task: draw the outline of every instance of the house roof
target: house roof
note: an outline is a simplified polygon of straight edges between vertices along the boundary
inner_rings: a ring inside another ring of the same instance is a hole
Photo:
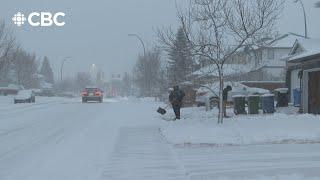
[[[320,39],[299,39],[301,40],[296,40],[292,49],[289,56],[289,62],[299,62],[304,60],[308,60],[315,56],[316,56],[320,55]],[[296,50],[300,47],[302,50],[302,52],[296,52]]]
[[[291,49],[294,43],[297,39],[305,39],[305,37],[294,33],[289,33],[291,32],[287,33],[275,38],[265,38],[249,48],[252,50],[257,50],[261,48],[284,48]],[[246,50],[248,48],[245,46],[238,49],[237,52],[242,52]]]
[[[297,34],[292,33],[288,33],[283,35],[278,38],[277,38],[271,42],[270,41],[269,47],[276,48],[292,48],[293,45],[297,39],[300,40],[300,39],[303,40],[305,39],[305,37]]]
[[[251,65],[243,64],[225,64],[223,70],[223,71],[224,76],[229,76],[238,75],[252,71],[252,68],[249,66]],[[219,75],[219,73],[217,67],[214,65],[210,65],[199,69],[199,70],[192,73],[193,76],[198,76],[202,77],[203,76],[211,76],[218,77]]]

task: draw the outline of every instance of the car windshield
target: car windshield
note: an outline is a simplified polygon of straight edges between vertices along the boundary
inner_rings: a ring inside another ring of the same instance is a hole
[[[0,0],[0,180],[320,180],[320,0]]]

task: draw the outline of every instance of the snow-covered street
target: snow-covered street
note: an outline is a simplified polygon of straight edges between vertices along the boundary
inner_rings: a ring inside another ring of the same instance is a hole
[[[131,102],[129,103],[120,99],[107,101],[102,104],[96,103],[82,104],[79,98],[75,99],[47,98],[40,98],[36,104],[22,104],[14,105],[11,98],[1,100],[0,143],[0,179],[28,179],[32,180],[41,179],[64,179],[68,180],[73,179],[99,179],[103,171],[104,165],[108,162],[109,156],[114,147],[114,141],[118,134],[118,128],[124,126],[136,126],[140,124],[148,124],[144,115],[136,112],[148,109],[149,104]]]
[[[36,104],[21,104],[13,105],[11,97],[0,97],[0,180],[71,180],[148,179],[248,179],[319,179],[320,157],[320,144],[273,144],[217,147],[207,146],[178,146],[167,142],[160,132],[160,128],[176,122],[163,121],[155,111],[159,104],[150,100],[128,99],[106,99],[103,104],[95,103],[82,104],[79,98],[38,98]]]

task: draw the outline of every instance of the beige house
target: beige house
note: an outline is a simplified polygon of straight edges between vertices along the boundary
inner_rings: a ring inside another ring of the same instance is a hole
[[[293,33],[289,33],[281,36],[275,39],[264,39],[264,41],[260,43],[261,45],[254,48],[244,48],[238,51],[238,53],[231,59],[229,63],[225,65],[224,73],[225,77],[225,80],[240,81],[245,83],[252,84],[257,87],[264,88],[271,90],[281,87],[285,86],[286,72],[286,61],[285,57],[287,57],[291,50],[294,43],[297,39],[305,39],[304,37]],[[218,73],[214,65],[210,65],[209,66],[207,62],[202,68],[194,72],[189,76],[190,80],[195,84],[205,84],[212,83],[213,79],[218,77]],[[272,88],[265,88],[270,87]]]

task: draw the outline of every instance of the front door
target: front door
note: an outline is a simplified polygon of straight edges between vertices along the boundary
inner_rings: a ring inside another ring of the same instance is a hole
[[[320,114],[320,71],[315,71],[313,72],[309,72],[308,90],[308,112],[312,114]]]

